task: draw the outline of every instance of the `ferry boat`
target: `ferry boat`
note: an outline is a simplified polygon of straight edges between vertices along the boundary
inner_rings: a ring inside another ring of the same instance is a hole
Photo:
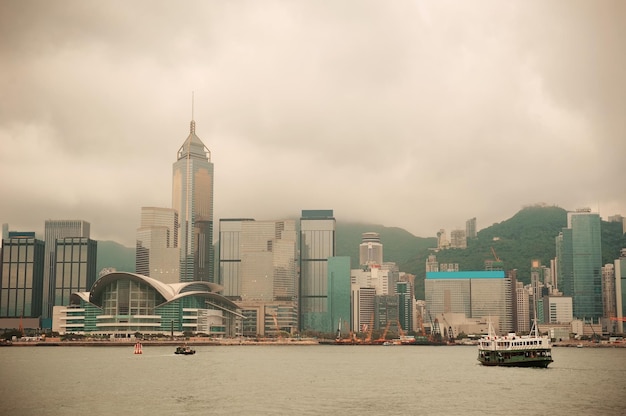
[[[505,336],[497,336],[490,321],[488,335],[482,337],[479,341],[478,348],[478,360],[482,365],[489,366],[522,367],[534,367],[547,368],[549,364],[553,361],[551,353],[552,348],[550,338],[546,336],[541,336],[538,331],[535,321],[529,335],[519,336],[512,332]]]
[[[175,354],[182,355],[191,355],[195,354],[196,351],[192,349],[188,346],[178,346],[175,351]]]

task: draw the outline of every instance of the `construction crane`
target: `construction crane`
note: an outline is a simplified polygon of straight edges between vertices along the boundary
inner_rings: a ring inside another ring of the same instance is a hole
[[[371,316],[371,318],[369,326],[367,329],[367,334],[364,341],[366,343],[370,343],[372,335],[374,323],[374,313],[372,313]]]
[[[491,247],[491,251],[495,259],[495,261],[500,262],[502,261],[497,255],[493,247]]]
[[[382,334],[378,339],[374,341],[374,343],[379,344],[381,344],[385,342],[387,333],[389,329],[391,322],[392,321],[387,321],[386,327],[385,328]]]
[[[445,324],[444,331],[445,332],[447,332],[447,336],[449,344],[450,343],[454,343],[454,333],[452,328],[445,318],[444,314],[441,314],[442,318]]]
[[[278,339],[282,339],[282,337],[280,329],[278,324],[277,317],[276,313],[272,313],[274,314],[272,315]]]

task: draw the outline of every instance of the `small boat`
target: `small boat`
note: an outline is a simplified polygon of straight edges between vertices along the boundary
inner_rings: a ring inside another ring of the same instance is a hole
[[[138,342],[135,345],[134,350],[134,354],[142,354],[143,350],[142,349],[142,344]]]
[[[534,367],[547,368],[549,364],[553,361],[551,353],[551,342],[549,337],[539,335],[535,321],[529,335],[520,336],[513,333],[503,336],[497,336],[490,321],[488,335],[482,337],[479,341],[478,348],[478,360],[482,365],[489,366],[522,367]]]
[[[178,346],[175,351],[175,354],[184,355],[191,355],[195,354],[196,351],[192,349],[188,346]]]

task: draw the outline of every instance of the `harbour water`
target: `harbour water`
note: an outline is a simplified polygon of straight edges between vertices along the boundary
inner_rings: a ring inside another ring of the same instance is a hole
[[[134,355],[132,347],[11,347],[0,349],[0,414],[11,415],[218,415],[320,415],[338,414],[361,415],[626,415],[626,348],[553,348],[554,361],[548,369],[483,367],[476,360],[476,347],[466,346],[275,346],[197,346],[195,355],[185,356],[175,355],[172,347],[145,346],[141,355]]]

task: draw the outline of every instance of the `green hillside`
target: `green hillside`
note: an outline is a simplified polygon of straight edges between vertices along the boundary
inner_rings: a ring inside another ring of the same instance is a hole
[[[113,241],[98,241],[96,269],[98,274],[104,268],[114,268],[119,271],[135,272],[135,248],[126,247]]]
[[[435,254],[439,263],[459,263],[459,270],[483,270],[485,260],[495,260],[492,248],[497,257],[503,261],[505,270],[517,269],[517,277],[522,282],[529,283],[531,260],[536,259],[546,266],[550,266],[550,260],[556,256],[555,238],[563,228],[567,226],[567,211],[558,207],[533,206],[524,208],[508,220],[495,224],[480,231],[477,238],[469,241],[467,249],[450,249],[437,252],[422,250],[400,266],[401,270],[416,275],[416,298],[424,299],[425,262],[429,254]],[[619,255],[620,249],[626,246],[626,236],[622,232],[621,223],[601,222],[603,264],[612,263]]]
[[[366,232],[376,232],[380,234],[381,243],[383,244],[383,253],[384,261],[393,262],[401,264],[413,257],[418,252],[425,250],[430,247],[436,247],[436,238],[423,238],[415,236],[401,228],[389,227],[378,225],[360,223],[338,222],[336,230],[336,252],[337,256],[347,256],[351,257],[352,268],[358,268],[359,264],[359,246],[362,241],[362,234]]]
[[[518,269],[518,277],[522,282],[529,283],[530,268],[531,260],[537,259],[547,267],[555,256],[555,238],[567,223],[567,211],[558,207],[533,206],[524,208],[509,219],[492,225],[478,232],[478,238],[468,241],[468,249],[451,249],[433,252],[437,244],[435,237],[424,238],[415,236],[403,229],[363,223],[337,222],[336,239],[336,256],[350,256],[352,268],[358,268],[359,246],[364,232],[379,232],[384,249],[384,261],[397,263],[401,271],[416,275],[416,298],[424,299],[425,264],[429,254],[435,254],[439,263],[458,263],[461,270],[483,270],[485,260],[494,259],[492,249],[503,262],[506,270]],[[112,267],[120,271],[135,272],[135,249],[123,246],[113,241],[98,241],[97,272],[106,267]],[[619,255],[621,248],[626,248],[626,234],[622,234],[622,224],[602,221],[602,242],[603,264],[612,263]]]

